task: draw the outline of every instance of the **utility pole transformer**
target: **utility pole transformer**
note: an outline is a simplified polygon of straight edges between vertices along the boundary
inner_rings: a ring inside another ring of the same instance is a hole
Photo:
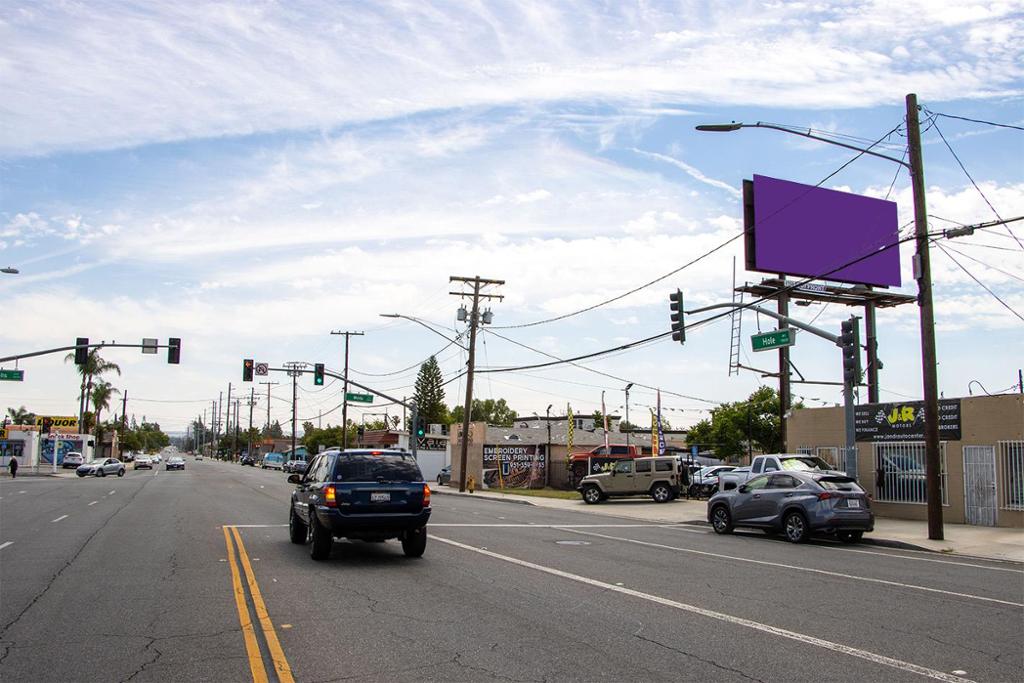
[[[464,492],[466,488],[466,470],[468,463],[468,446],[473,390],[473,381],[475,358],[475,343],[477,327],[480,322],[479,305],[480,299],[503,299],[503,295],[482,294],[481,289],[488,285],[504,285],[506,281],[485,279],[475,276],[471,278],[467,277],[451,276],[449,282],[460,282],[464,284],[472,285],[472,292],[448,292],[452,295],[462,297],[472,297],[472,307],[469,319],[470,331],[470,338],[468,352],[466,392],[464,407],[463,426],[460,444],[460,459],[459,488],[460,492]],[[414,413],[413,419],[415,424],[416,417]]]

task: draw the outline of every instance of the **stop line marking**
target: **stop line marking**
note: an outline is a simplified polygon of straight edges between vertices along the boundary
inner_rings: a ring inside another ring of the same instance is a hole
[[[434,535],[433,540],[489,557],[558,577],[662,605],[724,622],[855,657],[880,665],[950,683],[972,683],[969,679],[857,648],[759,622],[699,607],[568,572],[479,548]]]

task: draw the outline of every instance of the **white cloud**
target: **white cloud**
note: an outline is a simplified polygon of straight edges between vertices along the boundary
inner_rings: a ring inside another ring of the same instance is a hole
[[[675,12],[624,3],[562,7],[536,2],[436,6],[420,3],[385,5],[348,4],[152,3],[142,6],[94,2],[86,13],[74,5],[23,4],[0,24],[0,41],[5,47],[0,86],[8,95],[0,135],[0,154],[37,154],[60,149],[105,148],[161,141],[284,130],[330,129],[342,124],[403,117],[431,111],[582,99],[613,101],[642,107],[678,101],[792,107],[860,107],[892,102],[912,88],[928,99],[983,97],[1015,92],[1022,69],[1022,17],[1012,2],[966,6],[922,0],[894,5],[880,0],[853,5],[749,4],[709,5],[700,12]],[[423,153],[440,156],[477,143],[479,132],[470,127],[424,142]],[[915,60],[892,59],[909,45]]]

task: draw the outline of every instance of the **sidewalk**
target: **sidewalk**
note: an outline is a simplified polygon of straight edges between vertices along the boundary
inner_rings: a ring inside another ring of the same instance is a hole
[[[864,542],[882,546],[1024,562],[1024,530],[999,527],[984,527],[955,524],[944,524],[944,541],[927,540],[927,522],[875,517],[875,530],[864,537]],[[432,487],[432,492],[443,495],[470,496],[480,499],[499,500],[547,508],[568,510],[655,523],[676,524],[684,523],[706,525],[706,502],[681,499],[660,505],[644,498],[627,498],[609,501],[596,505],[586,505],[581,499],[571,500],[480,491],[470,494],[445,486]]]

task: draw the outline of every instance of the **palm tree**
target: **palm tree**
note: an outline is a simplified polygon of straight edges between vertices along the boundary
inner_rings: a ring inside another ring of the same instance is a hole
[[[19,409],[7,408],[8,415],[13,425],[28,425],[35,424],[36,416],[25,408],[25,406],[21,406]]]
[[[91,401],[94,409],[95,423],[96,428],[95,432],[97,448],[101,443],[100,415],[102,410],[110,408],[110,400],[114,393],[121,393],[108,382],[101,380],[93,387],[91,394]]]
[[[116,364],[105,360],[99,354],[99,347],[89,350],[85,365],[76,365],[76,369],[82,377],[80,396],[80,413],[84,412],[92,386],[94,377],[99,377],[108,372],[116,372],[120,377],[122,369]],[[73,362],[76,354],[72,352],[65,357],[65,362]]]

